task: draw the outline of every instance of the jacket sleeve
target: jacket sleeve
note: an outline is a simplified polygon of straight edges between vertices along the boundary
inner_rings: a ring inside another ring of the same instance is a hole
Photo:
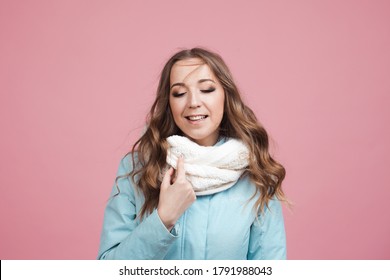
[[[276,199],[272,199],[269,203],[269,209],[266,207],[264,213],[259,215],[257,220],[254,221],[251,227],[248,253],[247,258],[250,259],[258,259],[271,260],[286,259],[286,239],[282,207],[280,201]]]
[[[142,260],[155,259],[163,259],[170,247],[177,237],[177,233],[174,228],[170,233],[160,219],[156,210],[140,222],[137,217],[136,202],[136,195],[132,181],[126,177],[118,180],[119,194],[115,184],[112,190],[111,195],[106,207],[104,215],[103,227],[101,235],[100,246],[97,259],[138,259]],[[131,155],[122,159],[116,176],[125,174],[131,171],[132,167],[130,167]]]

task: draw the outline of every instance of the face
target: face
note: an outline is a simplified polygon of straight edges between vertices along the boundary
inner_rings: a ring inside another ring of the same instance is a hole
[[[171,69],[170,78],[170,89],[169,102],[171,110],[175,123],[188,138],[200,145],[205,146],[212,146],[217,142],[219,134],[219,127],[223,117],[224,109],[224,89],[207,64],[200,59],[196,58],[177,61]]]

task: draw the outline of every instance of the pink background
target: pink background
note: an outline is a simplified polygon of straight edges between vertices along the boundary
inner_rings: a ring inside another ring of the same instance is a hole
[[[94,259],[97,254],[104,210],[120,159],[141,133],[146,114],[153,100],[160,70],[168,57],[182,47],[204,46],[220,53],[229,65],[246,101],[253,109],[273,139],[272,152],[287,168],[284,190],[295,205],[292,211],[285,210],[289,259],[390,259],[390,124],[390,1],[345,1],[152,1],[50,1],[1,1],[0,5],[0,189],[0,259]]]

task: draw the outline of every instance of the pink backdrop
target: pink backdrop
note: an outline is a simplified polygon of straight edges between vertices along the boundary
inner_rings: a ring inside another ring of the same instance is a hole
[[[119,160],[141,132],[145,116],[153,100],[160,70],[168,57],[182,47],[204,46],[221,53],[230,67],[247,103],[253,108],[273,139],[273,153],[287,168],[284,190],[295,205],[292,212],[285,209],[289,259],[390,259],[390,147],[390,1],[345,1],[166,1],[113,1],[80,0],[62,1],[23,1],[1,0],[0,5],[0,189],[0,259],[94,259],[97,253],[105,205],[112,186]]]

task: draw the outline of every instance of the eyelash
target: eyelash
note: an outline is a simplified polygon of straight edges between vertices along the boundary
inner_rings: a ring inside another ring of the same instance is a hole
[[[201,90],[201,92],[206,93],[210,93],[216,90],[214,89],[216,88],[210,88],[206,90]]]
[[[214,89],[216,88],[210,88],[206,90],[201,90],[202,93],[210,93],[216,90]],[[172,93],[172,96],[175,97],[179,97],[183,96],[186,92],[182,93],[174,93],[176,92]]]

